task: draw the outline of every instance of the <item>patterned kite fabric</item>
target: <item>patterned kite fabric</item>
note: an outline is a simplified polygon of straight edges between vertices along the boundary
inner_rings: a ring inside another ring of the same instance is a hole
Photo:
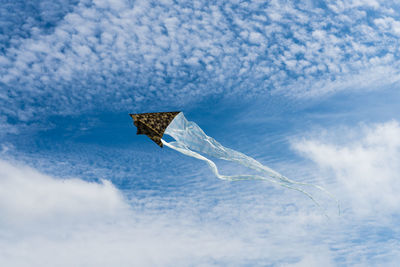
[[[137,135],[143,134],[147,135],[147,136],[161,147],[163,147],[161,140],[163,136],[165,130],[171,122],[175,117],[175,116],[181,112],[177,111],[178,112],[169,112],[147,113],[133,114],[129,114],[132,118],[134,120],[134,124],[137,128]]]

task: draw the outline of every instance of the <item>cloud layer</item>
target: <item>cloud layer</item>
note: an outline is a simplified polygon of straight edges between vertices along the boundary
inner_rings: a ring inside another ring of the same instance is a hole
[[[397,222],[399,217],[398,194],[399,183],[397,177],[399,166],[397,160],[400,149],[400,126],[396,120],[382,124],[366,125],[356,128],[344,128],[334,133],[314,135],[293,141],[294,147],[321,167],[321,173],[315,173],[315,168],[308,165],[298,166],[289,164],[286,168],[296,170],[298,180],[305,177],[324,178],[318,182],[329,181],[325,186],[336,194],[344,209],[341,216],[328,219],[306,198],[291,191],[274,188],[264,183],[227,183],[197,175],[195,189],[191,192],[190,185],[183,186],[180,193],[160,195],[141,194],[140,188],[132,188],[129,197],[125,196],[109,182],[92,183],[77,179],[62,179],[48,176],[18,163],[0,161],[0,212],[2,216],[0,222],[0,265],[27,266],[34,264],[44,266],[82,266],[86,265],[107,266],[112,265],[129,266],[133,263],[143,266],[232,265],[238,264],[260,266],[267,264],[292,266],[380,265],[393,266],[399,260],[398,253],[400,229]]]
[[[280,245],[290,239],[296,242],[308,242],[300,240],[305,234],[296,234],[298,227],[304,227],[303,223],[287,229],[293,236],[279,236],[280,228],[269,234],[260,223],[265,220],[264,216],[257,216],[254,209],[250,220],[240,215],[240,209],[232,209],[232,199],[215,206],[210,206],[197,198],[193,200],[175,198],[170,200],[180,204],[172,209],[159,209],[167,199],[152,198],[141,200],[135,199],[129,204],[115,187],[108,182],[101,184],[91,183],[76,179],[61,180],[41,173],[20,164],[7,162],[2,160],[0,178],[1,189],[0,196],[1,200],[0,263],[5,266],[29,266],[33,265],[48,266],[85,266],[89,265],[104,266],[116,265],[121,266],[171,266],[236,264],[240,263],[258,265],[260,257],[269,262],[279,261],[287,262],[286,255],[293,254],[289,261],[298,262],[304,251],[295,251],[291,248],[282,249]],[[330,262],[329,252],[325,246],[318,249],[329,257],[309,257],[301,261]],[[267,217],[282,212],[279,207],[273,210],[265,210]],[[305,214],[297,214],[299,218],[309,217],[307,222],[320,220]],[[276,244],[264,241],[267,236],[275,236]],[[197,213],[207,208],[213,209],[208,213]],[[271,259],[272,251],[279,252]],[[250,222],[247,229],[239,229]],[[143,203],[146,208],[140,208]],[[286,215],[283,220],[289,219]]]
[[[184,106],[190,102],[207,96],[224,95],[252,97],[266,95],[272,91],[290,95],[315,95],[347,89],[375,88],[397,82],[400,78],[398,71],[399,18],[396,12],[397,4],[391,1],[365,1],[307,2],[286,1],[284,5],[280,1],[259,2],[224,1],[211,4],[207,1],[109,1],[103,0],[93,1],[83,0],[78,3],[73,1],[57,2],[53,4],[63,6],[58,11],[46,4],[42,5],[40,13],[47,26],[41,25],[38,19],[27,20],[24,25],[26,32],[7,31],[2,35],[5,45],[0,55],[0,85],[3,89],[0,96],[0,107],[4,116],[23,121],[30,120],[36,115],[51,114],[74,114],[78,110],[119,110],[134,106],[139,109],[145,105],[149,108],[157,106]],[[3,21],[10,21],[16,30],[21,22],[9,12],[10,7],[2,7]]]

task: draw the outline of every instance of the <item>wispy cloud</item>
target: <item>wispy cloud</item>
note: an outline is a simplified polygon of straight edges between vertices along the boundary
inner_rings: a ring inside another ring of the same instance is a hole
[[[400,167],[398,160],[400,151],[400,127],[398,121],[390,121],[385,123],[371,124],[365,124],[353,127],[335,127],[324,132],[312,133],[303,139],[297,139],[293,141],[293,147],[300,153],[313,161],[319,167],[320,172],[314,171],[314,175],[328,179],[332,179],[329,184],[341,202],[343,210],[342,219],[332,230],[337,237],[332,237],[332,247],[336,247],[341,255],[346,258],[346,265],[380,265],[395,266],[398,259],[398,247],[400,243],[398,221],[400,210],[397,204],[400,200],[398,194],[400,184],[398,175]],[[344,253],[350,246],[353,252]]]
[[[399,214],[400,210],[397,204],[400,200],[398,192],[400,188],[399,176],[400,166],[398,160],[400,156],[400,127],[398,121],[393,121],[388,123],[359,127],[362,129],[356,130],[344,130],[340,136],[330,136],[331,140],[321,138],[302,141],[295,143],[295,148],[311,159],[328,173],[333,174],[336,178],[342,189],[346,190],[346,202],[352,205],[352,211],[356,213],[361,213],[370,216],[387,216]]]
[[[337,227],[335,231],[338,235],[334,246],[342,252],[349,247],[353,247],[353,254],[346,256],[349,265],[377,265],[382,264],[394,267],[399,255],[400,231],[398,224],[400,210],[398,205],[399,199],[398,192],[400,188],[399,177],[400,129],[399,123],[395,120],[385,123],[366,125],[351,128],[347,127],[337,127],[333,130],[311,135],[302,140],[293,141],[294,148],[313,161],[321,170],[317,176],[333,179],[335,194],[341,200],[343,211],[343,221]]]

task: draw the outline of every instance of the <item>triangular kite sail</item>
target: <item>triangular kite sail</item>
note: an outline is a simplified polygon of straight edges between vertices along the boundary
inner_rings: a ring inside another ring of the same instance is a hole
[[[149,113],[133,114],[129,114],[132,118],[134,120],[134,124],[137,128],[137,134],[139,135],[143,134],[147,135],[147,136],[161,147],[163,147],[163,144],[161,140],[163,136],[165,130],[171,122],[179,112],[158,112],[156,113]]]

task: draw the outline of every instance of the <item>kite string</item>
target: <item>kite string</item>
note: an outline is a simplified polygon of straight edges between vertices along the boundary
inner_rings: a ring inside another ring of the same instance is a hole
[[[298,191],[304,194],[312,200],[316,205],[316,206],[321,207],[321,205],[316,201],[312,195],[303,189],[297,188],[270,178],[257,175],[240,175],[228,176],[219,174],[218,168],[214,162],[198,153],[191,150],[186,147],[182,148],[183,147],[178,147],[161,139],[162,143],[170,148],[175,150],[183,154],[205,161],[209,166],[217,178],[224,180],[234,181],[247,180],[264,180],[269,181],[287,188]]]

